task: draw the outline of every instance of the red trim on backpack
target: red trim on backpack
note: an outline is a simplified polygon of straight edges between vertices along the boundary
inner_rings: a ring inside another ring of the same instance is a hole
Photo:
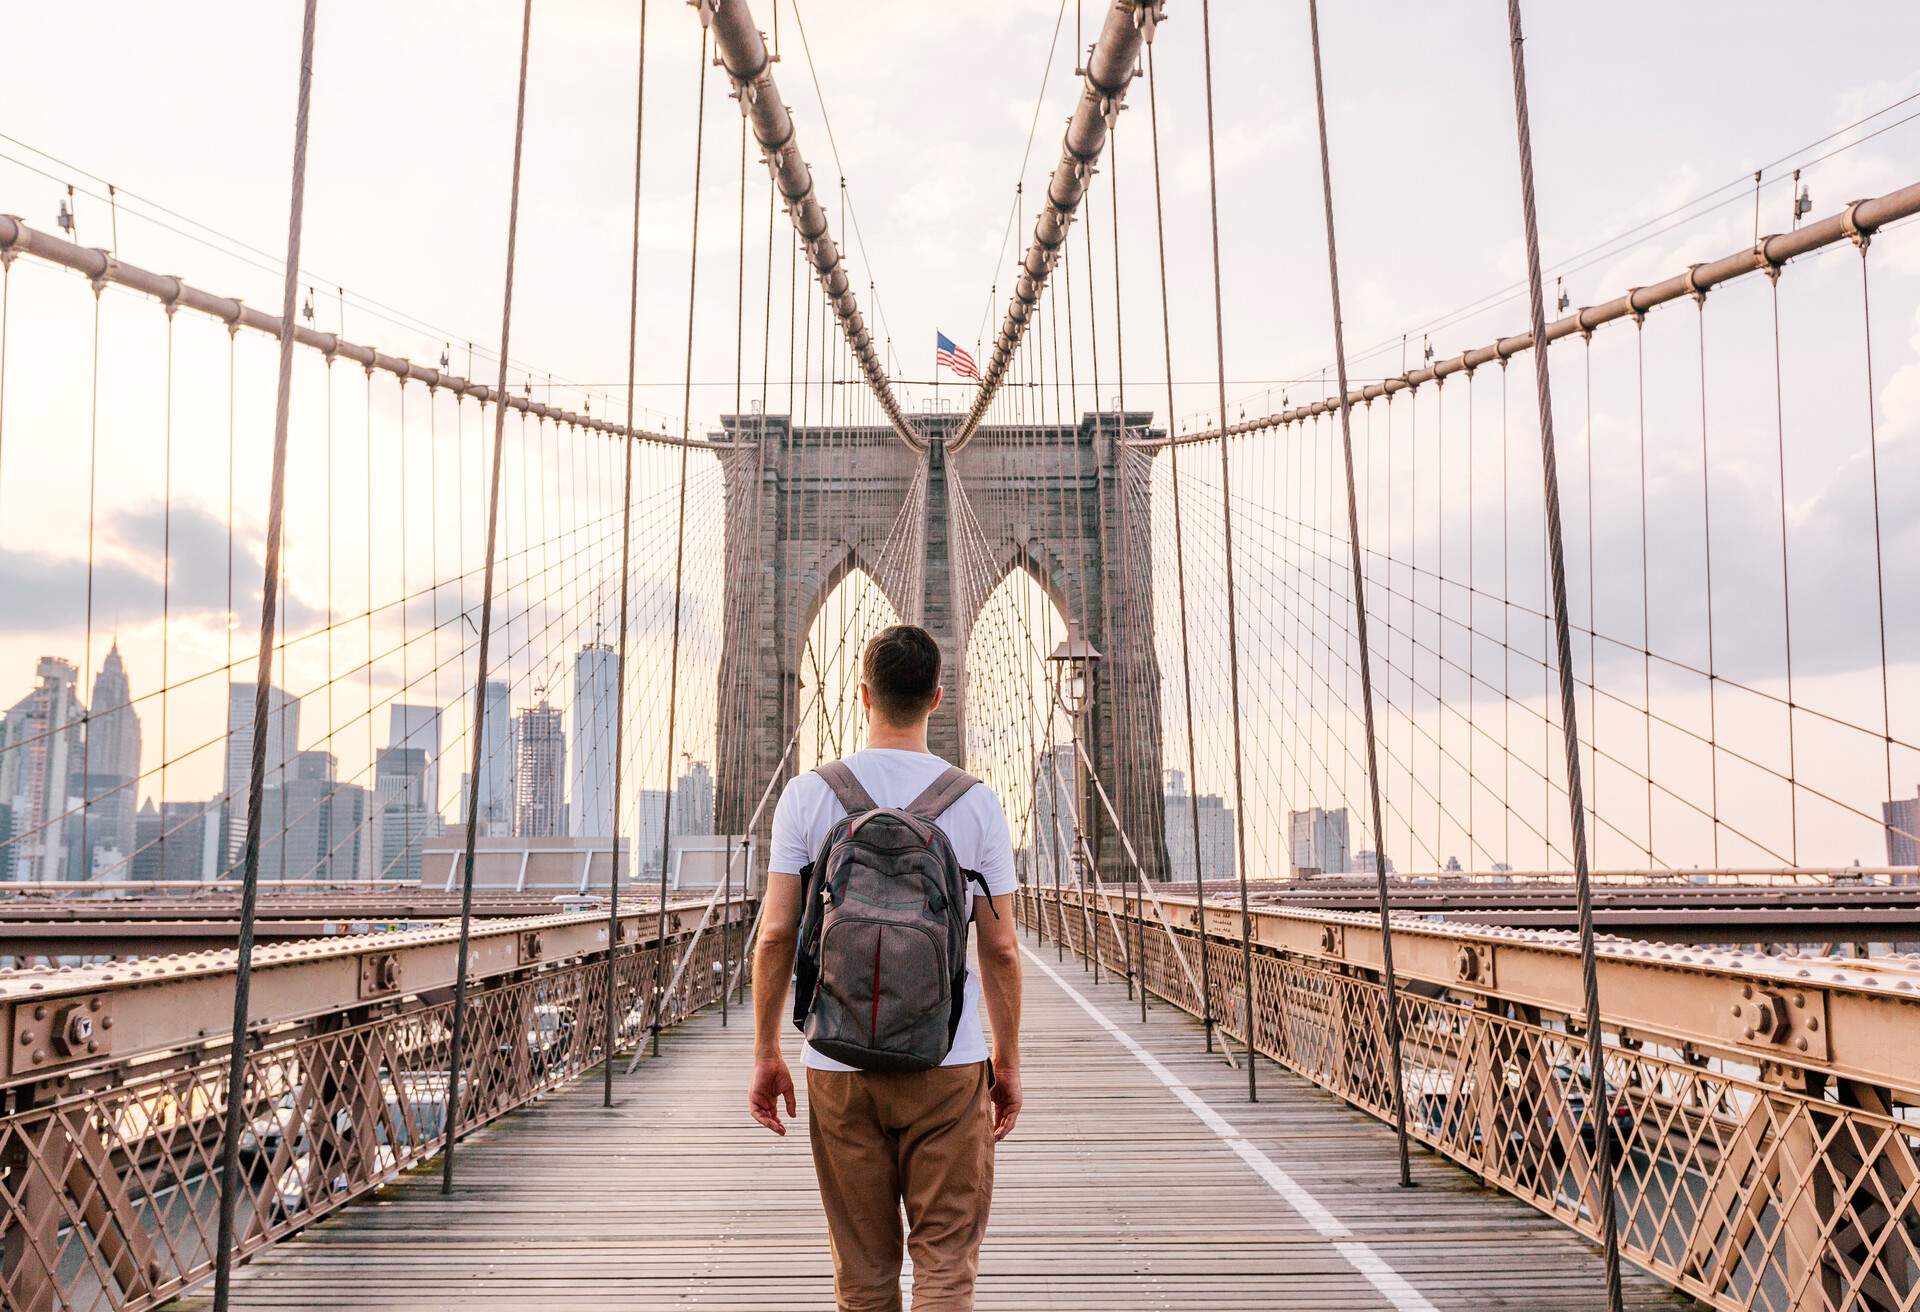
[[[880,974],[881,950],[884,926],[878,926],[876,930],[876,945],[873,970],[873,983],[870,1022],[870,1042],[877,1044],[877,1023],[880,1000]]]

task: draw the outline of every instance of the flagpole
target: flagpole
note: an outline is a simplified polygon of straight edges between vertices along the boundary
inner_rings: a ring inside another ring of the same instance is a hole
[[[938,378],[939,360],[939,346],[940,336],[937,330],[936,335],[936,350],[933,362],[932,376],[934,406],[933,408],[936,416],[939,412]]]

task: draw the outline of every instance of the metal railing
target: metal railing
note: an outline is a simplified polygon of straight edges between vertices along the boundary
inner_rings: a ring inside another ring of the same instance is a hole
[[[231,952],[124,965],[19,973],[3,989],[13,1057],[0,1125],[0,1305],[12,1312],[131,1312],[156,1307],[207,1277],[214,1264],[222,1128],[229,1109],[225,1045],[189,1034],[223,1035]],[[447,976],[448,930],[434,929],[262,948],[255,996],[275,1011],[256,1024],[239,1111],[243,1121],[236,1256],[256,1252],[436,1156],[444,1144],[452,1001]],[[458,1108],[461,1136],[577,1078],[605,1056],[606,936],[603,915],[531,917],[477,928]],[[672,907],[664,946],[669,962],[688,956],[659,1008],[671,1024],[719,998],[724,954],[739,938],[698,932],[712,916],[693,902]],[[648,1031],[659,940],[652,908],[638,908],[623,923],[615,976],[616,1049],[634,1046]],[[729,926],[748,924],[752,904],[735,904]],[[304,994],[314,1000],[304,1009],[282,1001]]]
[[[1596,1125],[1606,1124],[1620,1164],[1611,1191],[1624,1256],[1706,1305],[1731,1312],[1911,1312],[1920,1306],[1920,1050],[1915,1042],[1920,961],[1812,962],[1608,941],[1602,949],[1610,1109],[1597,1116],[1588,1109],[1588,1044],[1579,1026],[1578,959],[1564,935],[1426,925],[1403,917],[1394,923],[1408,1127],[1411,1137],[1588,1238],[1598,1238],[1606,1190],[1595,1169]],[[1394,1116],[1382,989],[1373,956],[1378,925],[1363,914],[1256,910],[1252,1043],[1262,1054],[1385,1122]],[[1141,979],[1154,994],[1198,1016],[1203,1007],[1161,934],[1135,941],[1124,902],[1097,908],[1098,893],[1026,889],[1018,900],[1021,924]],[[1241,1001],[1246,965],[1227,907],[1206,910],[1214,1023],[1245,1040],[1249,1029]],[[1175,935],[1197,951],[1200,915],[1192,899],[1167,898]]]

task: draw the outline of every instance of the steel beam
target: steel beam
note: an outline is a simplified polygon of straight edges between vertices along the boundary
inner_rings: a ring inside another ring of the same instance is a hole
[[[1920,213],[1920,182],[1875,198],[1853,202],[1840,212],[1787,233],[1764,236],[1752,246],[1713,261],[1691,265],[1686,270],[1654,284],[1627,289],[1622,295],[1597,305],[1582,307],[1546,326],[1547,342],[1590,332],[1599,325],[1624,318],[1640,318],[1651,308],[1687,297],[1703,298],[1710,289],[1749,273],[1777,270],[1791,259],[1849,239],[1864,247],[1873,233],[1898,220]],[[1439,361],[1429,366],[1348,391],[1348,404],[1357,405],[1508,358],[1532,348],[1535,339],[1529,330]],[[1232,437],[1339,411],[1340,401],[1335,397],[1227,425],[1224,434]],[[1144,448],[1209,441],[1222,436],[1222,428],[1131,443]]]
[[[0,1057],[0,1086],[37,1080],[194,1045],[220,1045],[229,1032],[222,1013],[232,1005],[236,952],[223,950],[124,963],[12,971],[0,976],[0,1034],[6,1037],[5,1057]],[[268,944],[254,953],[248,1027],[290,1026],[349,1008],[453,987],[458,927],[456,925]],[[472,930],[469,976],[475,981],[582,959],[608,950],[608,925],[603,911],[490,920]],[[656,912],[639,905],[620,919],[624,943],[640,948],[654,941]],[[705,905],[705,899],[670,903],[665,919],[668,941],[693,931]],[[92,1050],[74,1044],[67,1025],[90,1016]],[[749,921],[753,903],[733,906],[734,923]]]
[[[170,313],[183,307],[219,319],[232,330],[251,329],[278,339],[283,331],[282,318],[234,299],[201,290],[174,276],[158,274],[118,260],[104,249],[84,247],[29,227],[18,216],[0,215],[0,260],[23,254],[84,274],[97,289],[112,283],[158,299]],[[722,445],[634,428],[536,402],[528,396],[499,395],[495,388],[359,345],[333,334],[295,325],[293,341],[330,357],[350,359],[370,372],[377,371],[482,402],[498,402],[533,417],[626,439],[712,450]]]
[[[775,186],[782,197],[806,257],[829,300],[871,390],[898,437],[912,449],[921,451],[925,446],[895,398],[872,332],[865,322],[839,250],[831,234],[826,212],[815,193],[812,172],[798,148],[794,121],[772,76],[772,58],[746,0],[697,0],[702,23],[709,24],[720,64],[734,84],[736,96],[755,136]]]
[[[1086,61],[1082,93],[1065,132],[1061,157],[1046,187],[1044,203],[1035,221],[1033,240],[1023,259],[1004,318],[969,412],[948,447],[957,452],[973,439],[1002,383],[1104,150],[1112,122],[1123,107],[1125,95],[1133,79],[1143,44],[1150,43],[1158,22],[1164,18],[1164,0],[1111,0],[1098,38]]]
[[[238,895],[224,893],[194,897],[146,897],[58,900],[46,899],[0,900],[0,941],[9,933],[7,926],[40,924],[83,926],[114,922],[153,924],[175,921],[217,921],[238,915]],[[296,919],[367,923],[380,923],[458,916],[460,908],[458,895],[405,890],[390,898],[363,895],[287,894],[262,896],[258,912],[260,921]],[[489,895],[484,889],[476,894],[475,912],[479,915],[539,916],[577,908],[602,899],[592,895],[499,891]]]
[[[1920,958],[1854,960],[1778,957],[1729,949],[1711,949],[1606,938],[1596,948],[1607,1021],[1632,1035],[1719,1053],[1757,1066],[1812,1071],[1920,1095],[1920,1046],[1911,1041],[1920,1016]],[[1396,969],[1403,978],[1454,993],[1576,1018],[1584,1013],[1580,955],[1572,933],[1437,923],[1400,912],[1392,920]],[[1376,972],[1383,966],[1378,917],[1367,913],[1254,907],[1253,942],[1265,951],[1330,966]],[[1238,943],[1239,907],[1211,900],[1204,909],[1206,932],[1224,943]],[[1162,895],[1171,916],[1190,931],[1201,923],[1201,911],[1194,898]],[[1773,1007],[1780,1010],[1767,1035],[1747,1035],[1756,1007]],[[1073,905],[1089,895],[1068,889],[1063,896]]]

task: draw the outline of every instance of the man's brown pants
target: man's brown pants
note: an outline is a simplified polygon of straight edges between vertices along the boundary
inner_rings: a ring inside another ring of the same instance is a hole
[[[811,1146],[832,1245],[839,1312],[901,1312],[902,1208],[904,1203],[914,1274],[913,1312],[971,1312],[979,1251],[991,1203],[994,1163],[987,1062],[908,1073],[806,1071]]]

